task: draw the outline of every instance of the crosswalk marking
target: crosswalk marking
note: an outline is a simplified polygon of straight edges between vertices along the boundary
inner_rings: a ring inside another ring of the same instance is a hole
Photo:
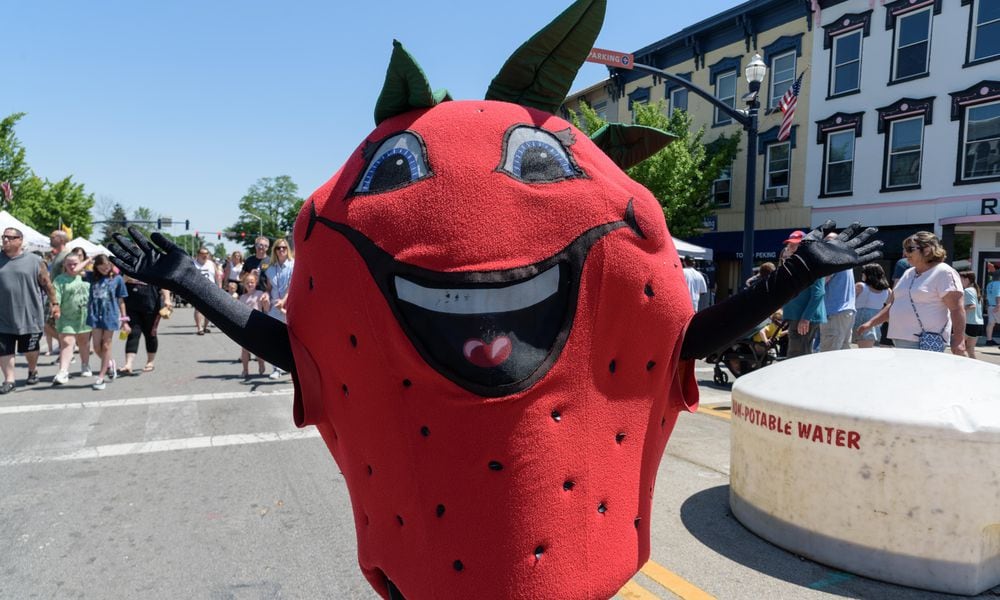
[[[23,464],[105,458],[129,455],[204,448],[212,448],[239,445],[298,440],[321,437],[318,431],[314,427],[299,431],[270,432],[222,435],[113,444],[80,448],[74,451],[60,454],[24,454],[0,458],[0,467]]]
[[[196,402],[250,398],[279,397],[290,396],[293,392],[293,388],[283,388],[276,390],[270,390],[262,392],[250,391],[187,395],[133,398],[54,404],[36,404],[5,406],[0,406],[0,415],[47,411],[75,409],[106,408],[189,402]]]
[[[727,420],[731,420],[731,406],[728,404],[723,404],[721,405],[699,405],[698,412]]]

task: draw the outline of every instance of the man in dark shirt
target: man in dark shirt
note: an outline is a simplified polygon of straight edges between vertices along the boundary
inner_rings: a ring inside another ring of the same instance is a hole
[[[255,254],[247,258],[244,262],[242,273],[246,274],[253,271],[257,271],[258,279],[256,290],[267,291],[265,270],[270,266],[268,252],[270,245],[269,239],[265,236],[261,236],[256,239],[254,248]]]

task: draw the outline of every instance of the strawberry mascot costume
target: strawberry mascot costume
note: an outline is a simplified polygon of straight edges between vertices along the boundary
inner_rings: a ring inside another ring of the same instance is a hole
[[[296,262],[285,324],[237,303],[198,275],[187,255],[159,234],[117,236],[115,263],[129,275],[179,292],[238,343],[294,375],[296,424],[316,426],[347,480],[356,528],[360,568],[378,593],[388,598],[610,598],[649,558],[650,509],[658,463],[679,413],[698,404],[693,362],[732,341],[818,278],[879,257],[873,228],[847,227],[836,240],[822,241],[832,222],[810,233],[793,256],[765,282],[694,315],[679,260],[656,198],[621,171],[672,139],[657,130],[612,124],[591,138],[554,115],[601,28],[606,0],[579,0],[515,52],[480,101],[452,101],[446,92],[433,92],[418,66],[397,41],[375,114],[377,126],[333,177],[307,200],[295,225]]]

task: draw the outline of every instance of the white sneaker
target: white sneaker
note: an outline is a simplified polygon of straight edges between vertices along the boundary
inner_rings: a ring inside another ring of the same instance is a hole
[[[88,364],[86,365],[82,368],[80,373],[81,377],[92,377],[93,375],[92,371]]]
[[[275,369],[269,376],[269,379],[274,380],[276,380],[280,378],[283,374],[284,373],[280,370]]]
[[[92,385],[93,390],[103,390],[106,388],[105,379],[98,377]]]
[[[67,383],[69,379],[69,373],[66,371],[60,371],[54,376],[53,381],[53,385],[62,385]]]
[[[115,361],[112,359],[109,363],[109,371],[108,375],[110,380],[116,379],[118,375]]]

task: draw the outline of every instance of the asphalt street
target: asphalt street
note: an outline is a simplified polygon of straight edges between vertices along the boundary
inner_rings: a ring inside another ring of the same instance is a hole
[[[314,428],[296,429],[291,419],[291,383],[287,376],[276,381],[261,376],[242,382],[237,346],[218,332],[196,337],[190,309],[180,309],[160,327],[161,347],[155,371],[118,379],[101,392],[90,389],[91,380],[75,375],[66,386],[52,387],[53,357],[42,357],[42,384],[24,388],[25,362],[18,359],[18,391],[0,398],[0,599],[253,599],[377,599],[357,568],[353,520],[344,480]],[[711,366],[698,364],[703,411],[682,415],[660,466],[653,509],[651,562],[618,594],[619,599],[644,600],[655,598],[812,599],[836,597],[909,600],[957,598],[873,581],[808,561],[767,543],[742,527],[729,513],[729,389],[713,384]],[[997,348],[980,348],[988,360],[1000,364]],[[121,360],[125,345],[116,339],[114,351]],[[1000,597],[1000,587],[978,597]],[[142,349],[136,364],[145,364]]]

